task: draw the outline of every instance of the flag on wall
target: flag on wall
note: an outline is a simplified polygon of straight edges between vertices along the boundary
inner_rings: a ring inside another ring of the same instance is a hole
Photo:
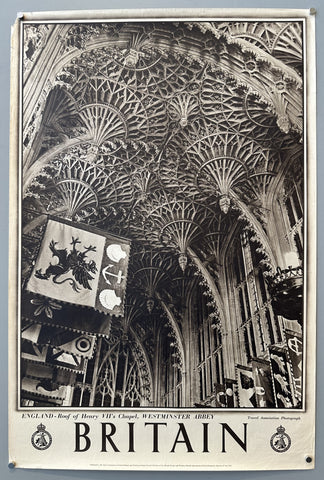
[[[66,397],[66,395],[70,387],[67,384],[66,377],[61,375],[61,371],[59,371],[51,365],[46,365],[27,362],[26,363],[23,370],[21,387],[29,399],[37,400],[37,397],[42,397],[46,399],[58,400],[59,405]]]
[[[290,365],[287,358],[287,354],[284,348],[274,346],[269,348],[270,361],[272,374],[275,397],[276,405],[279,408],[294,408],[294,400],[292,394],[290,382]]]
[[[81,334],[99,335],[107,338],[110,334],[112,320],[112,316],[95,310],[91,308],[81,308],[76,305],[65,303],[61,303],[48,297],[40,296],[24,291],[22,294],[22,319],[27,324],[40,324],[60,329],[64,329],[80,333]]]
[[[27,285],[28,291],[61,301],[83,306],[92,307],[104,313],[119,316],[123,315],[124,303],[130,247],[130,242],[94,228],[56,219],[49,219],[46,228],[35,265]]]
[[[275,407],[275,403],[273,389],[270,362],[260,359],[252,359],[252,369],[255,386],[256,398],[256,402],[258,407]]]
[[[33,398],[34,396],[38,396],[55,400],[59,400],[63,401],[66,397],[67,387],[66,385],[54,385],[50,380],[27,377],[22,378],[22,390],[28,394]]]
[[[225,383],[226,403],[227,408],[234,408],[236,405],[236,398],[235,393],[236,381],[231,379],[225,379]]]
[[[294,382],[295,395],[298,401],[301,401],[302,397],[302,371],[303,349],[302,336],[298,333],[291,330],[286,329],[285,332],[288,349],[288,352],[291,363]]]
[[[22,332],[22,339],[29,341],[40,346],[47,345],[59,349],[63,352],[87,358],[92,358],[96,339],[94,335],[81,334],[71,331],[57,328],[40,324],[30,324],[25,327]]]
[[[257,405],[256,400],[254,379],[253,378],[252,369],[248,367],[237,365],[236,368],[236,372],[238,391],[239,407],[256,407]]]
[[[39,324],[29,324],[23,328],[22,335],[22,358],[33,361],[35,363],[44,363],[74,372],[81,373],[85,371],[86,365],[86,359],[93,358],[96,337],[92,335],[82,334],[45,325]]]
[[[54,366],[62,368],[71,372],[81,373],[85,373],[87,364],[85,358],[75,354],[66,352],[62,349],[53,347],[49,347],[46,359],[46,363]]]
[[[225,385],[215,383],[214,386],[215,403],[215,407],[219,408],[222,407],[226,407],[226,400]]]

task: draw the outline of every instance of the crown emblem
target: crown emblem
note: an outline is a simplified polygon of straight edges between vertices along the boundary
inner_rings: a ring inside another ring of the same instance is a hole
[[[273,434],[270,440],[270,444],[272,449],[277,452],[282,453],[286,452],[290,447],[291,445],[291,440],[290,436],[286,433],[285,434],[285,429],[281,424],[280,426],[276,428],[277,432]]]
[[[46,430],[45,424],[44,426],[41,422],[41,424],[37,426],[37,431],[40,432],[45,432]]]
[[[46,431],[46,426],[41,423],[36,427],[38,429],[32,434],[31,438],[31,442],[34,448],[38,450],[44,450],[50,447],[52,443],[52,437],[50,433]]]

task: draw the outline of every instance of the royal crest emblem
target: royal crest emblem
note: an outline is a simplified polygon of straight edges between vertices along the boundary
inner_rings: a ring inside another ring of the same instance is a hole
[[[46,431],[46,427],[41,422],[41,424],[37,426],[37,431],[32,434],[31,441],[33,447],[39,450],[44,450],[50,447],[52,443],[52,437],[50,433]]]
[[[91,245],[88,247],[84,247],[83,251],[77,249],[76,246],[81,243],[78,238],[72,238],[70,253],[66,248],[58,249],[56,246],[58,242],[51,240],[49,247],[52,253],[52,257],[57,259],[59,263],[53,264],[51,262],[44,272],[40,269],[36,270],[35,277],[42,280],[47,280],[52,277],[53,284],[61,284],[68,281],[70,285],[75,292],[79,292],[82,287],[86,289],[92,290],[90,283],[94,278],[91,274],[95,274],[97,270],[96,262],[94,260],[86,261],[88,251],[96,252],[96,247]],[[62,279],[61,277],[69,273],[71,271],[72,276]]]
[[[290,448],[291,444],[291,440],[290,436],[286,433],[285,434],[285,429],[283,426],[279,426],[276,433],[271,436],[270,442],[271,448],[275,451],[279,453],[281,453],[285,452]]]

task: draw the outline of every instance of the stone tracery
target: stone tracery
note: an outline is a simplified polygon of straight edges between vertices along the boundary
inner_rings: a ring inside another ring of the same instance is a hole
[[[93,225],[132,239],[134,254],[130,270],[130,300],[137,286],[145,298],[132,305],[128,324],[120,327],[133,352],[145,351],[152,371],[158,337],[164,324],[173,340],[172,353],[183,369],[186,358],[178,330],[186,329],[189,307],[174,277],[188,278],[192,290],[199,283],[192,273],[191,261],[198,269],[209,297],[208,317],[217,323],[226,313],[222,299],[224,294],[223,257],[237,225],[254,233],[266,269],[274,268],[274,255],[267,237],[273,225],[269,214],[277,180],[282,174],[286,160],[299,143],[302,125],[300,117],[302,80],[300,66],[301,29],[299,24],[253,23],[186,23],[176,26],[164,22],[155,24],[84,24],[66,28],[60,39],[61,56],[53,54],[53,64],[48,63],[47,82],[40,92],[26,127],[24,158],[25,205],[44,215],[50,214]],[[111,372],[116,368],[117,356],[95,388],[105,396],[112,384]],[[26,95],[25,104],[30,104],[32,74],[29,66],[25,72]],[[139,398],[137,378],[130,377],[135,405]],[[171,296],[182,299],[176,307],[167,299]],[[33,71],[39,66],[36,53],[27,60],[35,63]],[[34,47],[36,52],[41,40],[37,33]],[[153,401],[151,389],[144,401]],[[28,252],[30,243],[27,238],[23,248]],[[152,390],[152,378],[146,380]]]

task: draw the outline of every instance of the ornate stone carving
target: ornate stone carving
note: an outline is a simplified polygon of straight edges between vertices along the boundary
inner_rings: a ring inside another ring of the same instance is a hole
[[[24,42],[25,46],[24,51],[24,75],[26,75],[31,68],[33,64],[36,60],[45,44],[50,31],[51,31],[51,26],[44,24],[24,24]]]
[[[267,239],[268,208],[280,178],[287,175],[286,188],[299,176],[295,167],[291,180],[288,161],[296,153],[300,135],[298,115],[301,103],[301,81],[298,68],[299,24],[294,25],[291,30],[284,24],[256,22],[201,22],[175,26],[169,23],[149,24],[85,24],[71,27],[62,41],[62,58],[56,59],[25,131],[24,176],[27,185],[24,203],[26,226],[23,248],[24,258],[34,258],[37,253],[33,245],[41,236],[42,225],[34,217],[51,214],[90,224],[132,240],[125,316],[113,322],[110,337],[104,341],[96,388],[92,392],[96,405],[118,405],[130,401],[134,406],[153,400],[152,374],[160,337],[166,339],[174,370],[185,370],[185,343],[188,338],[188,299],[192,300],[192,292],[203,292],[210,328],[227,335],[222,290],[224,286],[224,254],[241,226],[248,232],[263,270],[272,272],[274,265]],[[117,367],[119,355],[130,380],[121,388],[116,386],[112,373]],[[34,61],[38,62],[41,41],[36,31]],[[23,266],[23,277],[27,278],[31,267],[27,261]]]

